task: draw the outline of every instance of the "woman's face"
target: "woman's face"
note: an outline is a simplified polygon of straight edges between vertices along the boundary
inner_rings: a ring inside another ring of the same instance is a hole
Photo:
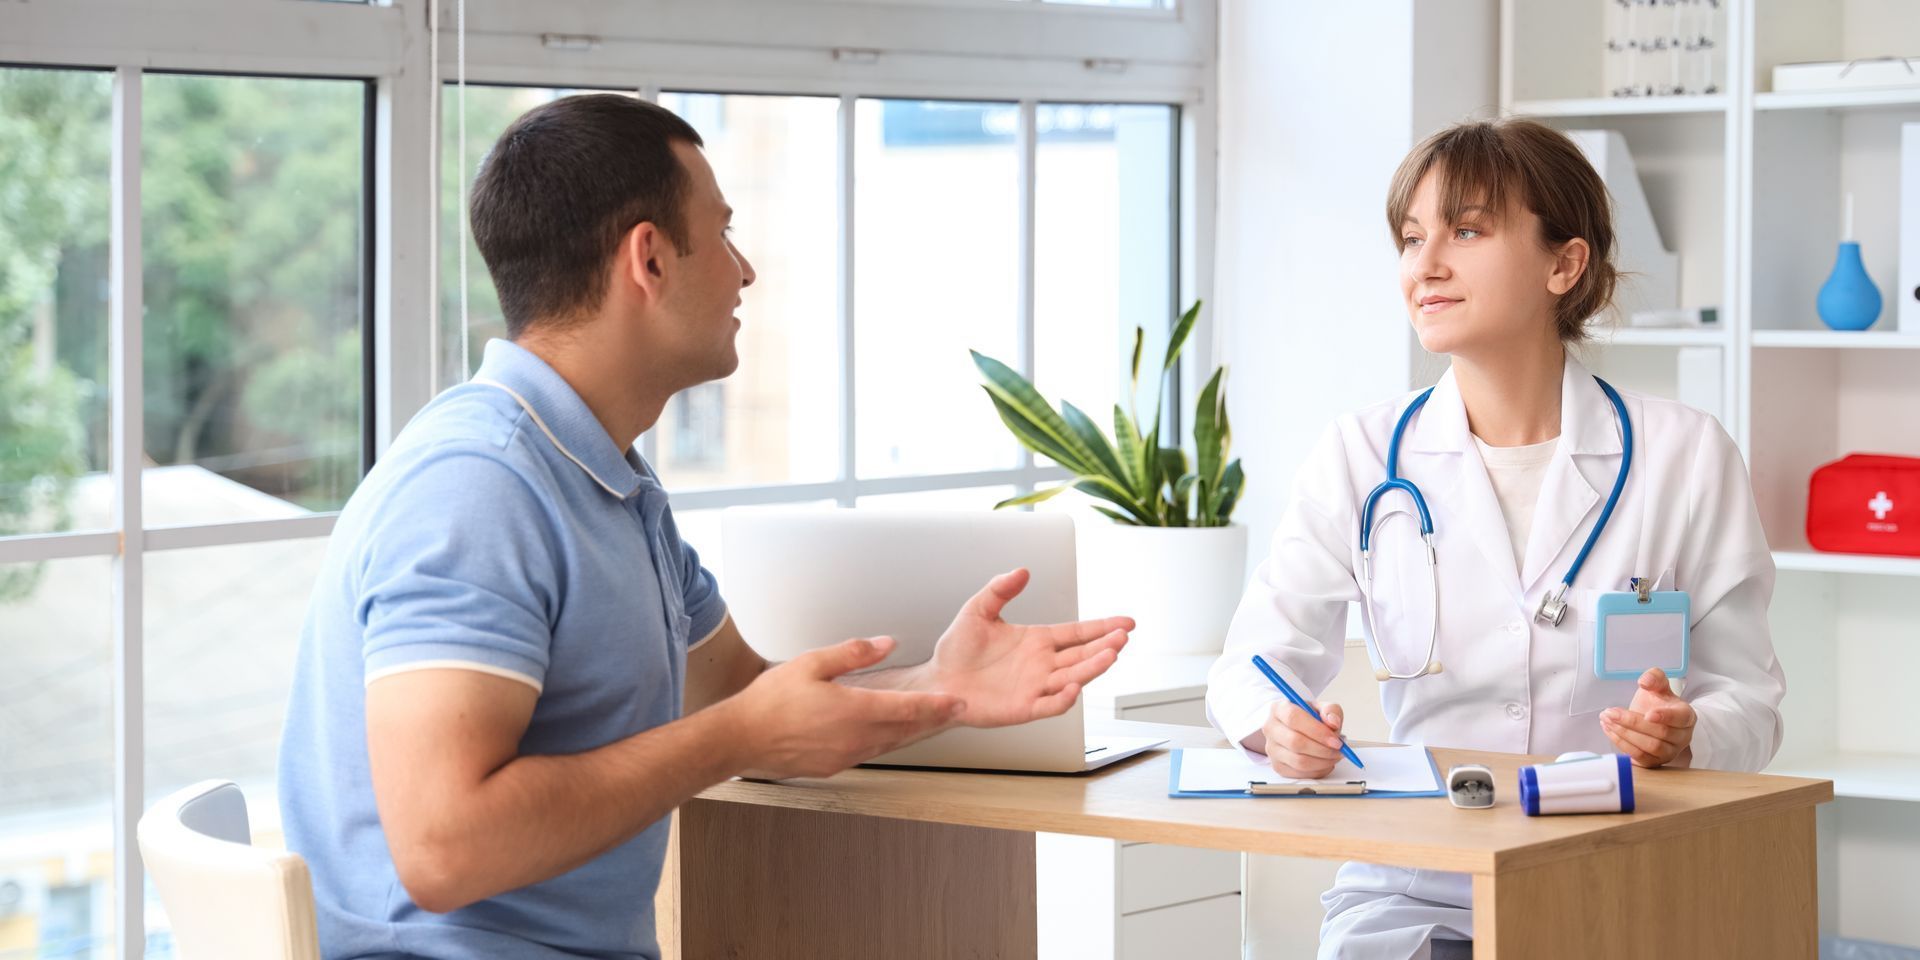
[[[1454,223],[1442,222],[1438,176],[1430,170],[1416,187],[1405,222],[1400,225],[1402,294],[1414,329],[1424,348],[1430,353],[1473,356],[1558,337],[1551,314],[1555,300],[1570,288],[1584,264],[1584,242],[1575,240],[1581,260],[1569,274],[1565,260],[1541,244],[1539,217],[1516,202],[1505,214],[1470,205]]]

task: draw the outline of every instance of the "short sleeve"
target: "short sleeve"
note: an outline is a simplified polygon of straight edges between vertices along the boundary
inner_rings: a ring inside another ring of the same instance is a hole
[[[365,682],[408,670],[450,667],[472,669],[543,687],[562,577],[561,554],[551,512],[529,484],[493,451],[454,450],[431,453],[397,477],[360,541],[356,617],[362,629]]]
[[[702,563],[697,550],[684,540],[669,508],[664,515],[668,549],[677,550],[683,608],[690,619],[688,643],[692,648],[713,635],[725,621],[728,609],[720,594],[716,577]]]

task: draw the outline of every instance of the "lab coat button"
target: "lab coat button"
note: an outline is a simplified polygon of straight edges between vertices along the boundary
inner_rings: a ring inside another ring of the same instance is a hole
[[[1524,706],[1516,702],[1510,702],[1505,705],[1505,711],[1510,718],[1517,721],[1522,720],[1526,717],[1527,711]]]

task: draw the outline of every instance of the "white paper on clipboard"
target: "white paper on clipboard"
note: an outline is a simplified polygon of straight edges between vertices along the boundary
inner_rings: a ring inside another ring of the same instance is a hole
[[[1421,745],[1375,747],[1353,747],[1365,765],[1364,771],[1343,758],[1325,778],[1318,780],[1294,780],[1279,776],[1263,758],[1255,762],[1238,749],[1182,749],[1178,788],[1182,792],[1244,791],[1250,782],[1309,785],[1340,784],[1354,780],[1365,780],[1369,791],[1417,792],[1441,789],[1426,750]]]

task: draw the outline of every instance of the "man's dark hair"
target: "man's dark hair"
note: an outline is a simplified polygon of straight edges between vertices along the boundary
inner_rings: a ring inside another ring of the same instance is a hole
[[[640,222],[653,222],[682,254],[688,252],[688,235],[683,213],[690,177],[669,146],[676,139],[698,147],[704,143],[693,127],[664,107],[615,93],[569,96],[532,109],[512,123],[483,159],[471,192],[472,233],[494,281],[510,339],[519,337],[531,324],[575,317],[599,307],[606,294],[608,263],[625,234]]]

